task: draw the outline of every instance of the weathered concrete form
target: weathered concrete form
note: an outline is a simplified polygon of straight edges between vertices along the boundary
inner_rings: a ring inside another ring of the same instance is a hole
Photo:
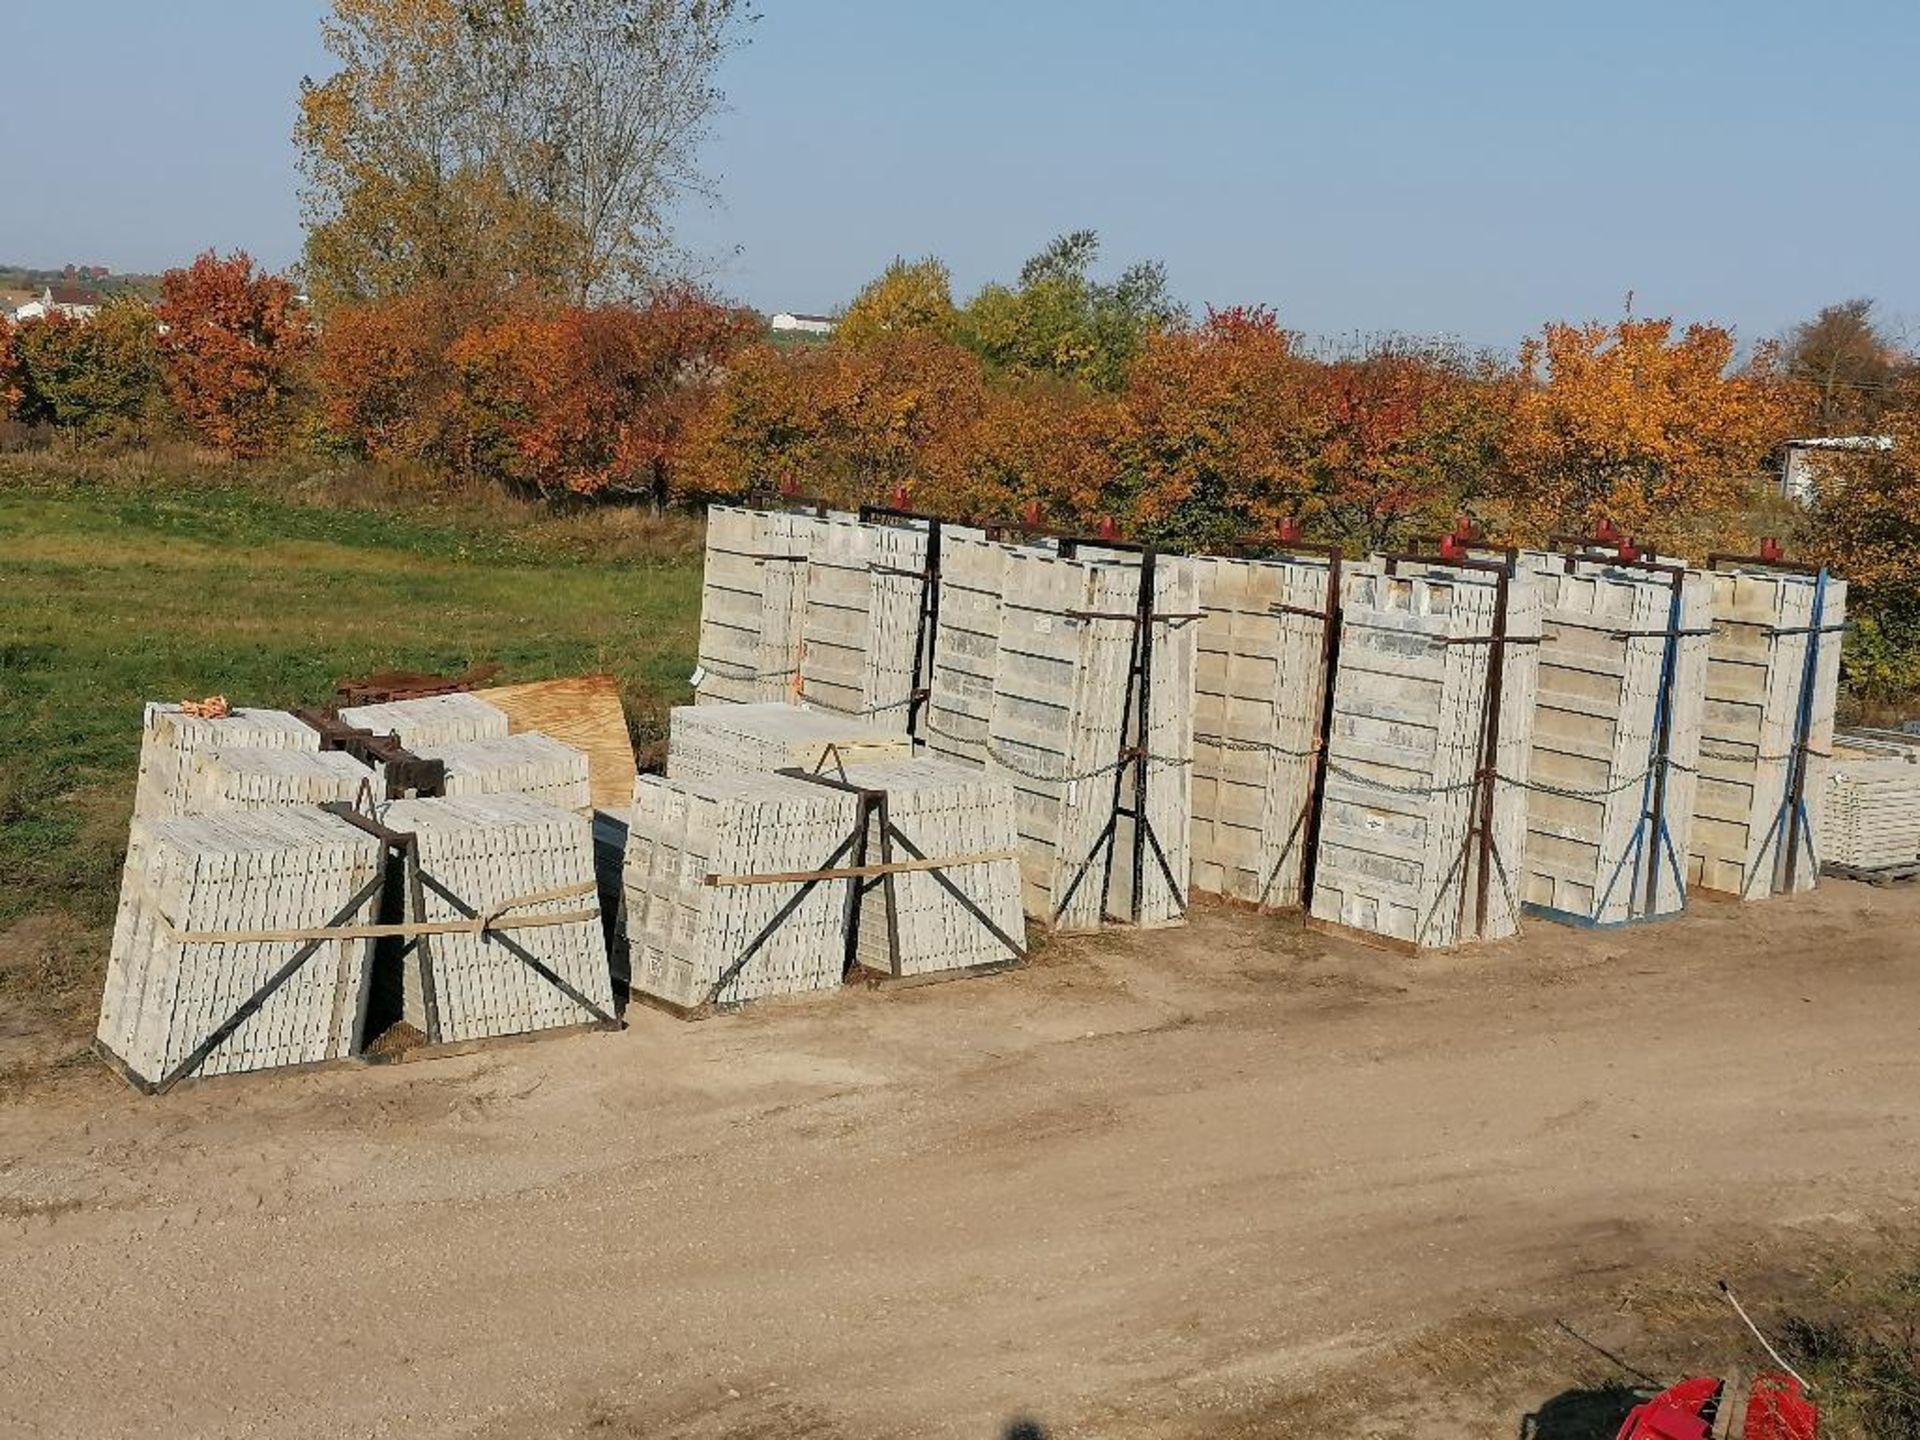
[[[461,932],[438,934],[405,950],[404,1018],[434,1042],[458,1042],[593,1022],[612,1012],[611,982],[596,886],[591,826],[587,817],[523,796],[502,794],[456,798],[395,800],[383,814],[388,828],[415,834],[427,922],[459,921],[489,915],[502,921],[499,933]],[[578,994],[570,995],[515,952],[523,950]]]
[[[366,940],[328,940],[256,1011],[194,1065],[191,1058],[302,946],[276,935],[336,923],[381,872],[382,850],[376,839],[320,809],[245,810],[135,823],[125,866],[97,1032],[98,1040],[140,1080],[155,1085],[175,1074],[210,1075],[320,1061],[350,1054],[367,1000],[371,946]]]
[[[376,782],[373,771],[346,753],[225,746],[196,751],[191,757],[184,810],[190,814],[356,802]]]
[[[803,643],[808,572],[813,543],[827,523],[811,516],[716,505],[709,508],[698,652],[700,673],[695,702],[704,704],[737,703],[791,699],[798,691]]]
[[[1133,822],[1115,811],[1131,802],[1121,753],[1134,718],[1130,707],[1142,570],[1125,557],[1080,558],[958,535],[944,537],[940,615],[927,718],[927,747],[946,758],[983,765],[1015,787],[1027,911],[1065,930],[1096,930],[1108,912],[1133,913]],[[1183,916],[1190,869],[1192,705],[1197,605],[1192,562],[1164,555],[1157,559],[1147,647],[1153,679],[1145,726],[1146,804],[1154,842],[1144,845],[1138,914],[1143,925],[1175,923]]]
[[[679,780],[643,776],[636,786],[624,867],[625,915],[631,989],[682,1011],[833,988],[843,981],[846,927],[851,881],[759,881],[765,877],[845,865],[858,810],[858,798],[849,791],[777,774]]]
[[[916,976],[1008,963],[1024,952],[1026,937],[1011,785],[972,766],[925,757],[917,759],[847,766],[844,781],[867,790],[886,792],[885,818],[895,835],[883,836],[879,811],[870,816],[866,853],[868,863],[953,859],[960,861],[938,871],[908,870],[869,882],[862,896],[856,959],[864,968],[881,975]]]
[[[674,780],[736,777],[793,767],[837,773],[838,766],[861,761],[909,758],[913,752],[910,740],[869,720],[806,709],[790,703],[756,702],[736,705],[676,707],[670,714],[667,774]]]
[[[1498,578],[1484,571],[1404,565],[1393,575],[1376,559],[1343,580],[1343,619],[1311,914],[1318,920],[1415,946],[1445,948],[1471,938],[1499,938],[1517,930],[1525,857],[1528,736],[1535,692],[1541,597],[1537,582],[1524,570],[1507,580],[1505,615],[1500,614]],[[1497,744],[1489,749],[1490,670],[1501,667]],[[1481,874],[1481,835],[1491,835],[1491,862]],[[1489,769],[1507,781],[1489,786]]]
[[[458,693],[340,709],[339,717],[345,724],[380,735],[394,735],[402,747],[419,755],[439,746],[469,741],[506,738],[511,724],[507,713],[472,694]]]
[[[1685,904],[1684,872],[1691,839],[1710,619],[1711,579],[1702,571],[1674,575],[1650,568],[1529,551],[1520,562],[1538,574],[1545,601],[1527,814],[1525,902],[1552,918],[1603,925],[1678,913]]]
[[[498,738],[454,742],[426,747],[421,754],[444,762],[446,797],[500,794],[520,794],[578,813],[586,813],[592,805],[588,760],[583,752],[535,731]]]
[[[175,817],[186,812],[193,757],[200,750],[254,748],[317,753],[321,745],[317,732],[289,712],[252,708],[234,709],[228,716],[205,718],[188,714],[177,704],[150,703],[145,707],[134,809],[136,819],[153,820]]]
[[[869,523],[846,517],[830,517],[812,524],[805,588],[799,668],[801,696],[807,704],[840,714],[865,718],[886,729],[906,734],[913,696],[916,650],[924,650],[928,638],[920,625],[929,537],[925,529]]]
[[[1835,577],[1739,567],[1713,575],[1713,634],[1709,652],[1697,802],[1689,876],[1698,886],[1748,899],[1814,887],[1820,867],[1827,753],[1831,749],[1847,586]]]
[[[1192,796],[1193,888],[1271,909],[1299,906],[1308,845],[1319,732],[1323,719],[1328,617],[1336,611],[1327,592],[1335,568],[1328,559],[1252,560],[1204,556],[1194,559],[1199,607],[1206,614],[1197,629]]]

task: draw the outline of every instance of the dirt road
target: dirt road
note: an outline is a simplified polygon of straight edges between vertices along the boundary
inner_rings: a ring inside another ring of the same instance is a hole
[[[1920,1191],[1920,893],[1835,884],[1793,904],[1699,905],[1684,922],[1603,936],[1535,925],[1523,940],[1460,956],[1407,960],[1304,934],[1292,923],[1209,913],[1187,931],[1054,948],[1030,970],[962,984],[840,997],[688,1025],[636,1011],[631,1030],[382,1069],[208,1083],[150,1102],[100,1076],[0,1109],[0,1408],[8,1434],[39,1436],[997,1436],[1013,1416],[1036,1416],[1054,1436],[1283,1432],[1291,1395],[1464,1315],[1539,1315],[1669,1260],[1907,1221]],[[1497,1396],[1484,1433],[1510,1435],[1537,1394]]]

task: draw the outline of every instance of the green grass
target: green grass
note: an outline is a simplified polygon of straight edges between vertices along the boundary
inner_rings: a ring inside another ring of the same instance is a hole
[[[636,537],[636,521],[551,518],[531,506],[416,518],[388,503],[338,502],[319,492],[280,497],[227,476],[171,478],[164,488],[100,482],[101,476],[0,468],[0,1001],[74,1025],[95,1000],[133,796],[142,703],[223,694],[237,704],[283,706],[330,702],[338,679],[390,667],[452,673],[483,661],[500,664],[502,683],[602,670],[619,677],[631,722],[644,739],[658,730],[664,707],[685,697],[697,626],[699,570],[684,524]]]

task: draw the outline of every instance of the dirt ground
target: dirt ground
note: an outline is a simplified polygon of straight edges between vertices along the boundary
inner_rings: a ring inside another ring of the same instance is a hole
[[[1920,1190],[1920,892],[1834,884],[1793,903],[1699,904],[1685,921],[1604,935],[1535,924],[1521,940],[1453,956],[1406,959],[1303,933],[1296,923],[1207,911],[1186,931],[1056,945],[1025,971],[924,989],[848,994],[689,1024],[637,1010],[627,1033],[557,1039],[424,1063],[210,1082],[144,1101],[102,1073],[70,1076],[0,1107],[0,1426],[23,1436],[339,1436],[998,1437],[1023,1416],[1057,1436],[1381,1435],[1566,1437],[1601,1433],[1584,1400],[1717,1334],[1740,1352],[1724,1313],[1699,1298],[1718,1272],[1741,1276],[1751,1302],[1806,1258],[1884,1243],[1915,1223]]]

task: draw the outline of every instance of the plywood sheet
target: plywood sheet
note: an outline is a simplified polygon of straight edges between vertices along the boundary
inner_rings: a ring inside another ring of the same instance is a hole
[[[491,688],[474,693],[508,715],[511,733],[538,731],[587,754],[589,783],[593,806],[624,813],[629,804],[637,768],[617,685],[611,675],[597,674]]]

